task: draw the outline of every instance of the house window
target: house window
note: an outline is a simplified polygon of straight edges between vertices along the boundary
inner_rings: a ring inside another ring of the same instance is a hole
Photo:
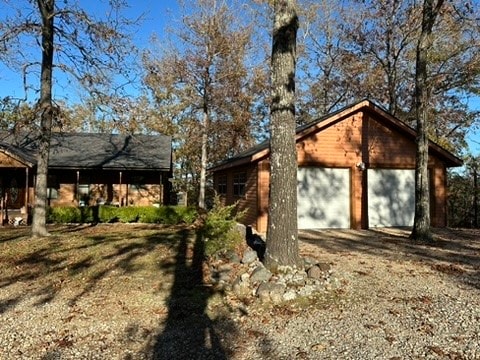
[[[218,177],[217,186],[217,193],[221,195],[226,195],[227,193],[227,177],[226,175],[222,175]]]
[[[47,198],[50,199],[57,199],[58,197],[58,191],[57,189],[52,187],[48,187],[47,190]]]
[[[234,196],[241,196],[245,195],[246,181],[247,177],[246,172],[238,172],[240,173],[235,173],[233,179],[233,192]]]
[[[58,185],[57,177],[54,175],[48,175],[47,186],[47,198],[50,199],[57,199],[58,197],[59,183]]]
[[[90,185],[88,184],[79,184],[78,187],[78,191],[79,205],[82,206],[88,206],[89,202],[90,194]]]

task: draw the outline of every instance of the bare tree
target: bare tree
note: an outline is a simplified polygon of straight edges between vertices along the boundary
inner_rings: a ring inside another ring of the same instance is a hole
[[[32,228],[32,236],[44,236],[48,235],[46,227],[46,212],[47,190],[48,166],[52,123],[54,114],[54,108],[52,105],[52,89],[53,67],[54,45],[54,0],[38,0],[37,2],[41,20],[41,47],[42,51],[40,97],[38,104],[38,108],[40,119],[40,134],[37,159],[37,170],[35,188],[35,198]]]
[[[170,129],[174,138],[176,159],[181,167],[179,177],[186,179],[185,186],[194,183],[200,209],[205,207],[207,166],[254,144],[252,128],[255,122],[252,110],[258,102],[266,82],[260,83],[264,73],[254,64],[250,63],[250,69],[246,68],[251,44],[251,25],[240,23],[236,12],[227,6],[226,2],[215,0],[199,0],[184,10],[181,26],[172,33],[172,38],[177,41],[171,48],[159,47],[158,51],[147,53],[144,57],[144,66],[146,71],[145,82],[154,100],[162,127]]]
[[[133,50],[128,38],[123,31],[123,27],[134,24],[119,14],[123,4],[119,1],[110,2],[110,11],[105,19],[97,19],[89,15],[74,2],[63,1],[60,5],[53,0],[28,1],[4,16],[0,32],[0,46],[4,49],[11,49],[0,58],[8,65],[22,73],[24,79],[26,99],[31,91],[36,94],[36,86],[31,83],[35,78],[35,68],[40,68],[39,89],[40,96],[35,107],[38,123],[38,142],[37,171],[35,187],[35,199],[33,215],[32,236],[44,236],[48,234],[46,227],[46,209],[48,166],[52,126],[58,118],[59,109],[53,98],[52,89],[56,78],[53,71],[67,75],[74,83],[78,83],[90,94],[110,94],[114,78],[127,78],[125,60]],[[33,49],[37,49],[41,54],[40,62],[35,61],[38,57]],[[14,13],[13,17],[8,14]]]
[[[265,259],[265,265],[274,271],[278,266],[301,266],[298,245],[297,206],[297,156],[295,140],[295,87],[296,43],[297,31],[299,24],[295,0],[275,0],[274,5],[274,18],[272,38],[271,78],[272,86],[271,112],[270,171],[270,188],[268,224]]]
[[[305,51],[300,54],[299,64],[302,68],[302,89],[307,94],[306,101],[302,92],[300,100],[300,119],[316,116],[367,97],[384,106],[389,112],[415,126],[415,64],[417,43],[421,32],[422,10],[421,2],[410,0],[349,0],[336,3],[302,0],[311,6],[303,6],[307,11],[304,16],[310,23],[303,32]],[[469,106],[469,99],[478,92],[480,65],[478,54],[480,50],[480,9],[468,1],[452,0],[444,3],[431,35],[431,45],[427,75],[429,84],[430,118],[427,129],[430,138],[448,149],[459,151],[466,148],[465,135],[469,128],[479,120],[479,113]]]

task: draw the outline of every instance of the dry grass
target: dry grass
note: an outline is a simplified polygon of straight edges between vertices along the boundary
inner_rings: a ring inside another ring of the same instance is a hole
[[[52,353],[64,337],[45,342],[45,335],[35,334],[44,332],[49,336],[54,336],[50,328],[62,328],[61,332],[93,334],[82,338],[74,337],[63,343],[63,352],[74,351],[83,355],[109,341],[111,350],[124,353],[126,348],[139,359],[144,354],[163,351],[163,347],[169,344],[168,337],[182,328],[184,319],[188,317],[197,329],[212,327],[211,318],[205,314],[222,304],[219,295],[203,283],[204,269],[204,247],[194,230],[186,226],[164,227],[153,225],[138,225],[117,224],[90,226],[54,226],[49,229],[51,236],[39,239],[30,239],[28,228],[0,228],[0,314],[9,317],[22,314],[17,323],[24,322],[23,331],[33,335],[31,343],[22,344],[19,350],[24,354]],[[200,329],[198,335],[200,341],[202,337]]]
[[[204,247],[193,229],[188,227],[163,227],[156,225],[106,224],[94,226],[55,226],[50,228],[51,237],[33,240],[29,236],[29,228],[0,228],[0,319],[15,321],[6,325],[6,332],[16,332],[20,338],[31,333],[31,339],[18,345],[25,359],[30,354],[52,354],[60,350],[65,358],[79,358],[70,354],[79,354],[85,358],[97,352],[105,358],[138,359],[151,357],[147,354],[168,354],[172,351],[185,352],[186,343],[193,359],[199,353],[221,359],[233,357],[241,326],[234,321],[223,296],[202,281],[207,274],[204,262]],[[419,276],[426,270],[457,278],[459,282],[478,288],[480,261],[480,235],[478,231],[450,230],[446,229],[435,232],[437,243],[433,246],[411,244],[406,231],[338,231],[302,232],[301,253],[344,268],[360,281],[370,284],[372,270],[368,264],[384,264],[391,276]],[[291,317],[306,309],[334,309],[347,298],[345,294],[333,292],[326,296],[314,298],[306,302],[275,309],[264,308],[265,314],[259,314],[255,321],[270,321],[271,315]],[[403,268],[403,263],[411,264],[416,273],[412,275]],[[418,298],[418,303],[424,303],[428,298]]]
[[[31,283],[32,288],[52,287],[52,296],[66,286],[83,288],[82,292],[88,292],[88,289],[98,285],[106,278],[112,280],[116,277],[142,278],[145,282],[158,280],[158,270],[167,270],[177,252],[176,246],[184,238],[191,241],[192,235],[187,228],[156,228],[145,226],[116,226],[103,225],[94,227],[86,226],[58,226],[50,228],[51,236],[40,239],[30,239],[28,228],[8,229],[0,229],[0,281],[3,286],[19,281]]]

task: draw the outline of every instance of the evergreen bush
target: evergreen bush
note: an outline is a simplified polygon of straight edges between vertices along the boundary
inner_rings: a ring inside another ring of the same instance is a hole
[[[238,213],[236,210],[237,204],[230,205],[226,206],[222,205],[218,196],[214,197],[214,203],[212,208],[207,214],[204,225],[201,231],[205,242],[205,256],[213,256],[219,253],[234,250],[245,241],[239,232],[235,230],[236,223],[244,216],[244,212]]]

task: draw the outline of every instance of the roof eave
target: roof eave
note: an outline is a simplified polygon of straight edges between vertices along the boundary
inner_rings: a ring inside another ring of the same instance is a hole
[[[15,153],[6,148],[0,148],[0,152],[2,152],[6,154],[8,156],[12,158],[22,164],[26,167],[31,168],[35,166],[37,164],[33,161],[31,161],[22,156]]]
[[[367,109],[382,116],[403,132],[414,138],[416,137],[416,131],[403,122],[387,112],[381,107],[369,100],[363,100],[351,106],[341,109],[337,112],[326,116],[298,130],[295,138],[297,142],[315,132],[320,131],[345,118],[360,110]],[[223,170],[254,162],[268,156],[271,150],[268,145],[264,148],[260,149],[256,152],[245,157],[228,160],[220,164],[209,169],[210,172]],[[429,148],[435,152],[444,159],[447,167],[457,167],[463,165],[463,161],[431,140],[429,140]]]
[[[54,170],[98,170],[121,171],[154,171],[169,172],[171,169],[168,167],[156,168],[134,167],[115,167],[93,166],[58,166],[53,166],[49,165],[48,168]]]

